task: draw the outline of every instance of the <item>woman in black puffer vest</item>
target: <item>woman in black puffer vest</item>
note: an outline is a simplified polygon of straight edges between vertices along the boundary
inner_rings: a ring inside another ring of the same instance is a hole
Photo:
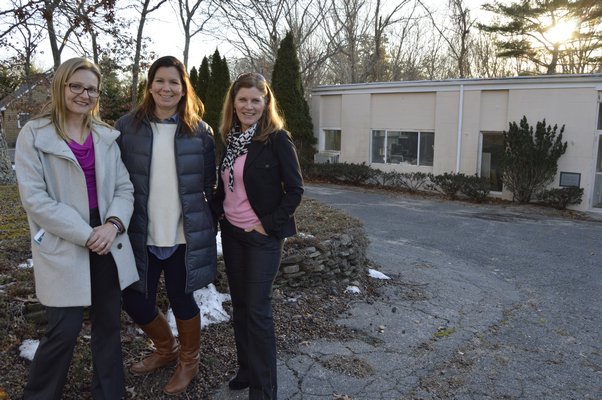
[[[215,157],[215,145],[210,127],[201,120],[204,108],[191,85],[184,65],[174,57],[168,56],[155,61],[149,71],[146,89],[142,103],[131,113],[119,119],[115,127],[122,133],[119,141],[123,160],[129,172],[135,191],[134,211],[128,231],[133,248],[140,280],[123,291],[124,309],[153,341],[156,349],[150,356],[131,366],[130,371],[138,375],[149,373],[159,368],[178,362],[178,368],[163,390],[169,395],[184,392],[198,371],[201,321],[199,309],[192,293],[212,282],[216,272],[216,257],[215,224],[207,202],[212,198],[216,180]],[[165,318],[156,305],[157,289],[161,273],[163,273],[169,302],[175,316],[179,337],[178,345]]]

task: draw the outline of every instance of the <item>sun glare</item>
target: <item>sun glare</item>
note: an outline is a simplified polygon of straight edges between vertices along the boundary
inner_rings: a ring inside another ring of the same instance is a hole
[[[564,43],[570,39],[574,33],[576,29],[577,25],[574,20],[561,20],[553,26],[548,29],[545,34],[546,39],[555,44],[560,44]]]

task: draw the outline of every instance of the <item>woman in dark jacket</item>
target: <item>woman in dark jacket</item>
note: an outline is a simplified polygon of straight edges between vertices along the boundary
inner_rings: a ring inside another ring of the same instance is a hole
[[[214,223],[207,201],[211,199],[216,181],[215,164],[215,146],[210,127],[201,120],[204,108],[191,85],[184,65],[174,57],[168,56],[155,60],[149,71],[146,89],[142,103],[131,113],[119,119],[115,127],[122,133],[119,141],[123,160],[129,172],[135,191],[134,211],[128,232],[133,246],[140,280],[123,292],[124,309],[154,342],[155,352],[130,368],[131,372],[138,375],[149,373],[159,368],[178,362],[178,367],[164,389],[168,395],[184,392],[198,371],[201,321],[199,309],[192,292],[213,282],[216,270],[216,248]],[[179,340],[178,345],[165,318],[156,305],[157,289],[161,273],[163,273],[169,302],[176,318]]]
[[[227,148],[219,170],[218,189],[213,203],[215,212],[220,220],[223,254],[232,299],[234,330],[239,368],[236,377],[229,382],[229,387],[235,390],[249,387],[249,399],[277,399],[276,347],[271,299],[273,282],[278,272],[284,238],[296,234],[296,228],[293,215],[301,200],[303,192],[303,183],[296,151],[289,133],[283,129],[284,122],[277,110],[276,99],[262,74],[248,73],[239,76],[229,89],[223,106],[221,134]]]

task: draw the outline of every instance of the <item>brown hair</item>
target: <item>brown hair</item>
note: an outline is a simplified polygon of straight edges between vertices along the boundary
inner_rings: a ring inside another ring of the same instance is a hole
[[[134,114],[135,120],[140,124],[144,118],[152,120],[155,116],[154,112],[156,107],[155,102],[150,91],[154,79],[158,69],[162,67],[175,67],[178,71],[183,88],[183,95],[178,104],[177,111],[184,133],[189,135],[193,134],[201,121],[204,113],[204,106],[192,86],[185,67],[183,63],[173,56],[165,56],[156,60],[151,66],[149,70],[142,101],[135,110]]]
[[[261,131],[252,140],[265,141],[272,132],[279,130],[284,129],[285,122],[283,117],[279,112],[277,102],[271,89],[265,78],[261,74],[252,72],[239,75],[229,88],[224,101],[222,112],[222,119],[220,127],[220,132],[224,143],[227,143],[228,135],[233,126],[240,124],[234,110],[234,101],[238,91],[242,88],[256,88],[262,93],[265,103],[265,108],[263,113],[258,122]]]

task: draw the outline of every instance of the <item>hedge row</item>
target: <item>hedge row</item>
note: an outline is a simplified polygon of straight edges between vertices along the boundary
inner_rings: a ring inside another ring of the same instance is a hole
[[[490,191],[490,183],[487,178],[459,173],[445,173],[437,176],[431,173],[415,172],[407,173],[392,171],[387,172],[372,168],[364,163],[359,164],[351,163],[306,164],[303,172],[306,179],[348,184],[357,186],[364,185],[373,185],[413,192],[426,191],[440,193],[451,199],[462,197],[477,202],[483,202],[488,198]],[[564,209],[571,204],[579,204],[582,199],[583,189],[571,187],[545,190],[537,195],[537,199],[543,204],[560,209]]]

